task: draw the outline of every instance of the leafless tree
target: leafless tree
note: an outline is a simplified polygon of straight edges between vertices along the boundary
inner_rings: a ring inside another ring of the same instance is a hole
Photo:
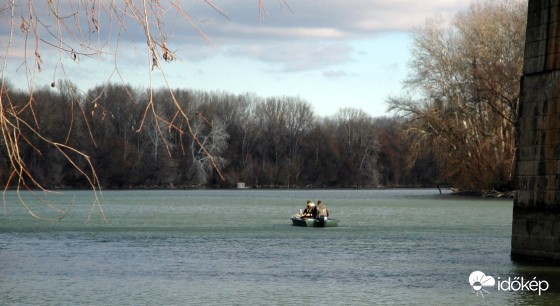
[[[198,120],[193,126],[193,140],[191,144],[191,147],[193,162],[198,179],[198,185],[208,183],[209,172],[215,169],[219,171],[227,160],[221,156],[227,147],[227,141],[229,137],[222,122],[214,119],[212,123],[204,120]]]
[[[114,62],[114,69],[107,79],[116,76],[123,79],[119,66],[119,56],[122,52],[121,37],[133,35],[139,28],[143,34],[139,40],[146,48],[146,66],[151,83],[153,73],[160,73],[167,84],[167,79],[162,63],[176,61],[180,56],[173,51],[171,35],[168,31],[169,15],[175,15],[173,22],[184,21],[199,31],[202,39],[207,40],[207,35],[200,29],[198,20],[188,12],[179,1],[165,0],[69,0],[65,1],[55,0],[40,1],[26,0],[5,0],[0,5],[0,17],[3,53],[0,57],[2,61],[0,68],[0,120],[1,144],[8,154],[1,157],[8,159],[11,171],[5,188],[46,190],[43,183],[37,180],[30,171],[21,153],[24,146],[39,148],[38,142],[47,144],[56,148],[62,157],[86,178],[96,196],[92,208],[97,208],[106,221],[98,196],[100,183],[90,157],[74,146],[44,136],[35,111],[36,106],[34,96],[37,75],[46,71],[54,72],[51,86],[56,87],[56,78],[71,80],[72,76],[67,73],[69,65],[86,58],[104,59],[111,58]],[[138,125],[137,132],[144,130],[148,117],[156,121],[155,127],[165,126],[185,133],[196,134],[191,123],[192,114],[188,113],[169,87],[169,91],[175,110],[171,118],[159,114],[151,85],[144,114]],[[12,99],[14,92],[10,90],[7,81],[11,67],[18,67],[26,73],[30,99],[25,103],[16,104]],[[229,15],[211,0],[204,0],[206,4],[226,19]],[[194,138],[212,163],[217,163],[198,139]],[[22,198],[21,202],[34,217],[41,218]],[[263,0],[256,0],[260,12],[265,11]],[[177,118],[182,118],[183,126],[176,125]],[[161,137],[165,137],[163,130],[158,128]],[[76,104],[80,109],[82,104]]]
[[[366,184],[376,186],[379,182],[378,155],[379,147],[377,139],[374,133],[374,121],[372,117],[367,114],[362,110],[351,108],[343,108],[335,115],[332,123],[334,131],[338,140],[342,145],[347,162],[355,172],[356,179],[352,182],[356,185]]]
[[[474,2],[468,11],[457,14],[451,21],[438,18],[429,19],[424,26],[414,31],[411,67],[411,73],[405,84],[411,96],[389,98],[390,108],[407,117],[409,121],[407,132],[413,140],[413,158],[424,152],[431,151],[437,156],[441,167],[440,172],[445,180],[458,187],[476,190],[499,187],[507,184],[512,178],[515,146],[515,125],[517,104],[519,100],[519,81],[522,74],[522,67],[527,9],[527,0]]]
[[[308,103],[297,98],[281,97],[279,98],[269,98],[262,102],[256,105],[255,114],[256,125],[260,133],[259,137],[262,150],[263,160],[270,159],[268,172],[272,174],[271,180],[275,185],[280,183],[289,185],[297,180],[303,168],[303,161],[300,156],[302,142],[307,132],[311,129],[314,122],[314,115],[310,105]]]

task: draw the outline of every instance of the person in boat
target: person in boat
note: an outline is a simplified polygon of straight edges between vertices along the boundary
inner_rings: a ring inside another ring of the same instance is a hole
[[[316,205],[310,200],[308,200],[305,208],[302,213],[302,218],[314,218],[316,215]]]
[[[322,220],[326,220],[329,216],[330,218],[330,213],[326,206],[322,201],[323,200],[318,200],[317,205],[315,209],[316,211],[316,215],[315,213],[316,218]]]

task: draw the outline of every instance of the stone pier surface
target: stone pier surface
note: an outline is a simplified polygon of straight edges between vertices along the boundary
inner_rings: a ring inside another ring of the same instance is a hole
[[[525,259],[560,263],[560,0],[529,0],[524,65],[524,76],[521,83],[521,98],[519,108],[518,130],[515,177],[517,190],[513,210],[511,254],[514,259]]]

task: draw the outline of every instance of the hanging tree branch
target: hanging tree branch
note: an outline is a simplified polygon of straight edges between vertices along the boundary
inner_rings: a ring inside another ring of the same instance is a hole
[[[160,72],[169,88],[170,87],[161,62],[179,61],[179,57],[170,47],[171,43],[165,28],[167,13],[173,12],[196,30],[204,41],[209,41],[209,37],[199,28],[199,23],[178,0],[69,0],[65,1],[53,0],[42,2],[30,0],[5,0],[0,5],[0,22],[4,30],[2,61],[0,68],[0,150],[7,152],[0,157],[7,160],[10,170],[5,183],[4,191],[14,187],[18,193],[22,190],[37,190],[48,192],[45,182],[40,182],[30,170],[29,162],[23,154],[24,148],[30,148],[40,155],[44,146],[52,147],[88,183],[94,194],[94,200],[88,216],[89,221],[93,212],[98,211],[107,223],[106,217],[99,199],[101,186],[91,158],[78,148],[71,145],[69,140],[74,126],[74,111],[64,142],[58,142],[43,134],[41,127],[41,119],[37,116],[34,95],[38,74],[48,70],[53,71],[52,87],[56,87],[56,77],[69,81],[73,77],[67,74],[67,59],[72,64],[80,63],[80,58],[102,59],[107,56],[114,56],[114,71],[108,76],[107,83],[115,75],[124,80],[118,67],[121,35],[126,32],[130,36],[136,26],[143,30],[149,62],[148,67],[151,93],[153,72]],[[175,116],[182,118],[186,126],[175,124],[176,120],[159,113],[155,106],[157,102],[151,95],[138,130],[140,133],[147,117],[154,120],[170,154],[169,146],[158,123],[166,124],[168,128],[192,135],[219,175],[223,179],[216,160],[197,136],[190,121],[191,117],[200,115],[187,112],[169,89],[176,110]],[[8,78],[14,70],[25,72],[30,99],[24,104],[12,102],[11,98],[15,92],[9,85]],[[80,107],[76,113],[82,116],[94,147],[98,146],[92,132],[92,127],[87,118],[80,95],[76,94],[73,99],[71,108]],[[24,198],[20,196],[20,202],[31,215],[39,219],[45,219]],[[230,15],[213,1],[204,0],[210,8],[226,19],[230,19]],[[51,203],[46,203],[48,207],[60,213],[58,220],[64,218],[73,204],[66,209],[60,209]],[[266,11],[263,0],[256,0],[261,15]],[[279,0],[282,7],[290,8],[284,0]],[[4,196],[4,211],[7,204]]]

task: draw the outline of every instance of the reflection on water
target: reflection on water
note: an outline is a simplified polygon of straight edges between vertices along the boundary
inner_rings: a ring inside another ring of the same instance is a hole
[[[102,202],[110,220],[109,226],[97,220],[91,224],[83,224],[92,201],[88,192],[68,192],[63,195],[50,195],[54,202],[67,202],[76,194],[75,206],[67,218],[57,224],[33,220],[15,203],[14,194],[7,194],[8,213],[0,218],[0,304],[186,304],[343,304],[350,305],[391,304],[546,304],[559,302],[560,271],[555,267],[537,267],[514,263],[509,259],[512,200],[488,200],[441,195],[435,190],[308,190],[302,191],[220,190],[216,191],[105,191]],[[481,271],[490,276],[536,278],[550,282],[550,289],[540,295],[530,292],[505,292],[490,287],[484,297],[474,295],[468,279],[472,271]],[[333,216],[341,220],[338,228],[303,228],[291,226],[290,214],[304,206],[306,199],[326,201]]]

